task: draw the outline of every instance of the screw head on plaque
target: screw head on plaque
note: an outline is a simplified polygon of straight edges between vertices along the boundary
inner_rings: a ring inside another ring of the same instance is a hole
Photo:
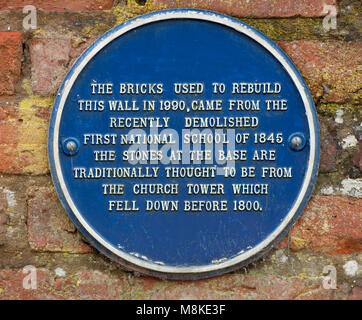
[[[49,159],[53,181],[64,208],[78,229],[93,246],[128,269],[150,275],[172,279],[195,279],[209,277],[229,272],[258,259],[282,239],[302,212],[311,194],[318,170],[319,154],[319,133],[317,117],[312,98],[302,77],[287,55],[271,40],[255,29],[233,18],[210,11],[178,9],[155,12],[132,19],[107,32],[92,44],[75,62],[60,88],[54,104],[49,131]]]

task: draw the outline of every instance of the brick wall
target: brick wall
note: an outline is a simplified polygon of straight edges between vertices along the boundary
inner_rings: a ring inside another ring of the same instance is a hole
[[[83,0],[77,1],[59,0],[0,0],[0,299],[77,298],[88,299],[163,298],[265,299],[362,299],[361,270],[355,269],[362,265],[362,168],[361,85],[362,81],[361,2],[350,0],[256,0],[252,1],[222,0],[127,0]],[[47,130],[54,96],[65,74],[74,60],[96,38],[117,24],[146,12],[173,7],[190,7],[214,10],[231,15],[259,29],[278,43],[295,62],[308,84],[317,108],[321,130],[321,159],[320,170],[313,196],[301,218],[286,238],[263,259],[234,273],[206,280],[186,282],[163,281],[123,271],[116,265],[88,245],[69,220],[58,200],[51,182],[47,160]],[[22,22],[26,15],[21,10],[26,3],[37,7],[37,29],[25,31]],[[35,290],[23,288],[23,266],[31,265],[37,268],[38,284]],[[326,31],[323,27],[324,3],[338,10],[337,28]],[[337,271],[337,288],[328,290],[322,287],[323,267],[333,265]]]

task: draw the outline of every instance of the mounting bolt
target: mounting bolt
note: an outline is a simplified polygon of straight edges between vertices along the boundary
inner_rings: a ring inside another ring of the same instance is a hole
[[[73,142],[75,141],[69,141],[68,143],[67,141],[66,147],[69,152],[72,153],[76,150],[77,147],[75,143]]]
[[[294,133],[289,137],[288,142],[288,144],[291,149],[295,151],[300,151],[305,147],[306,143],[306,139],[303,133],[296,132],[298,133]]]
[[[72,156],[79,152],[79,143],[77,139],[73,138],[66,138],[68,139],[64,140],[62,145],[63,151],[66,154]]]
[[[295,149],[298,149],[302,144],[302,139],[298,136],[294,136],[291,141],[291,143]],[[72,142],[68,143],[69,144]]]

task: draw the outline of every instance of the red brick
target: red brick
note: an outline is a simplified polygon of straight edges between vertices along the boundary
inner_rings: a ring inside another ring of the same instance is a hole
[[[67,38],[37,38],[32,41],[30,47],[31,62],[32,76],[32,88],[33,92],[44,96],[54,95],[57,91],[65,76],[69,68],[80,55],[96,38],[92,37],[75,48],[71,46],[71,40]],[[45,113],[45,118],[49,118],[49,113]],[[43,113],[46,110],[42,109]]]
[[[326,122],[321,119],[320,124],[320,130],[321,140],[320,144],[321,148],[320,159],[320,163],[319,172],[331,172],[337,170],[336,158],[337,160],[337,151],[336,132],[333,120]]]
[[[8,205],[5,193],[0,189],[0,213],[4,213],[8,206]]]
[[[6,103],[2,106],[1,104],[0,107],[0,121],[5,120],[11,118],[16,118],[17,116],[17,109],[11,104]]]
[[[17,140],[18,131],[18,127],[16,123],[16,122],[5,121],[1,121],[0,124],[0,145],[6,144],[8,145],[15,144],[18,139]]]
[[[78,291],[77,295],[83,299],[119,299],[120,295],[125,292],[122,289],[124,284],[127,286],[124,279],[121,279],[116,276],[111,276],[108,274],[96,271],[84,271],[76,275],[79,280]]]
[[[3,269],[5,270],[0,270],[0,300],[21,300],[44,299],[54,299],[51,294],[50,289],[50,272],[45,269],[38,269],[36,275],[37,273],[37,289],[34,290],[24,289],[23,285],[23,281],[24,277],[26,277],[28,273],[23,273],[23,270]]]
[[[0,107],[0,113],[1,117],[0,124],[0,172],[11,173],[19,173],[21,169],[20,168],[19,158],[17,150],[19,139],[19,132],[16,119],[17,117],[17,112],[13,106]]]
[[[3,245],[5,242],[6,234],[6,230],[5,225],[8,221],[8,217],[6,211],[7,205],[8,207],[6,196],[4,192],[0,189],[0,245]]]
[[[322,278],[307,279],[298,277],[284,277],[271,275],[261,274],[254,275],[250,274],[245,275],[237,274],[229,274],[222,276],[203,280],[193,281],[177,281],[161,282],[155,279],[146,277],[133,278],[131,283],[132,289],[131,293],[137,293],[137,295],[131,297],[136,299],[169,300],[196,300],[200,299],[211,300],[278,300],[282,299],[286,300],[297,299],[334,299],[335,291],[322,289]]]
[[[281,47],[291,58],[301,72],[307,83],[315,100],[322,102],[349,102],[356,103],[360,102],[360,97],[358,93],[362,79],[361,67],[362,63],[362,42],[354,42],[332,41],[323,42],[311,40],[300,40],[302,41],[280,42],[278,43]],[[322,85],[322,83],[328,89],[326,93]]]
[[[5,214],[0,213],[0,246],[5,244],[6,242],[6,228],[5,224],[7,223],[8,219],[7,215]]]
[[[0,270],[0,300],[29,300],[44,299],[48,300],[59,299],[76,299],[80,300],[93,299],[118,299],[129,290],[129,286],[123,276],[110,275],[110,274],[97,271],[79,271],[74,273],[71,277],[61,278],[57,277],[54,272],[43,268],[36,269],[37,283],[37,287],[35,290],[23,288],[23,279],[28,275],[21,270],[7,269]]]
[[[355,167],[359,168],[360,171],[362,171],[362,147],[360,147],[359,150],[357,150],[354,154],[352,158],[352,162]]]
[[[28,202],[28,236],[31,249],[35,251],[46,252],[59,252],[82,253],[88,253],[92,251],[90,247],[82,241],[80,234],[76,230],[75,225],[70,221],[59,201],[53,189],[43,187],[41,188],[31,187],[27,190]]]
[[[268,275],[263,277],[251,275],[245,279],[244,285],[250,287],[254,287],[258,295],[258,299],[269,300],[323,300],[334,299],[334,294],[333,290],[326,290],[322,287],[322,283],[321,279],[308,279],[296,277],[284,277]]]
[[[248,1],[230,0],[211,0],[207,1],[201,0],[148,0],[146,6],[159,9],[174,8],[194,8],[212,10],[227,14],[232,16],[243,17],[254,17],[258,18],[265,17],[290,17],[294,16],[313,17],[323,16],[327,13],[323,10],[324,4],[337,6],[337,1],[333,0],[252,0]]]
[[[344,289],[328,290],[322,288],[322,278],[307,279],[300,277],[283,277],[263,274],[251,275],[231,274],[205,280],[193,281],[163,281],[146,277],[135,278],[122,273],[118,275],[92,270],[72,272],[71,276],[57,277],[52,271],[42,268],[37,270],[37,290],[27,290],[23,288],[23,280],[26,275],[20,270],[8,269],[0,270],[0,299],[113,299],[236,299],[265,299],[269,300],[292,299],[329,299],[342,298],[348,295]]]
[[[353,288],[350,295],[349,294],[348,300],[357,300],[361,301],[362,299],[362,286],[357,286]]]
[[[21,70],[22,52],[22,37],[21,33],[17,32],[0,32],[0,95],[13,95],[15,92],[15,86],[18,81],[20,77]]]
[[[47,151],[42,148],[37,148],[40,146],[34,145],[31,150],[25,145],[19,145],[16,143],[13,144],[5,145],[0,145],[0,173],[13,174],[24,174],[22,173],[31,174],[45,174],[49,172],[48,166],[44,167],[44,159],[41,160],[41,164],[37,163],[39,154],[35,155],[34,156],[34,152],[43,153]]]
[[[97,40],[97,37],[91,36],[90,38],[83,42],[79,43],[76,47],[72,47],[70,53],[70,59],[69,66],[73,65],[73,64],[77,58],[81,55],[83,51],[87,49],[93,42]]]
[[[17,173],[21,171],[21,169],[18,162],[13,160],[18,158],[18,153],[15,145],[8,145],[4,146],[0,145],[0,172],[13,173]]]
[[[17,174],[21,173],[32,174],[45,174],[49,172],[47,157],[46,147],[48,123],[50,108],[53,102],[53,98],[47,98],[31,97],[21,101],[19,105],[7,104],[0,105],[0,113],[1,117],[0,124],[0,173],[10,173]]]
[[[19,141],[18,137],[19,133],[16,119],[18,115],[13,106],[9,106],[5,107],[0,107],[0,166],[0,172],[19,172],[19,163],[15,160],[18,159],[17,149],[18,141]]]
[[[300,218],[290,232],[290,240],[289,247],[293,250],[298,250],[308,248],[313,250],[331,254],[347,254],[362,251],[362,199],[345,197],[329,196],[313,196],[309,202],[307,207]],[[280,242],[279,247],[284,248],[288,245],[288,236]]]
[[[7,115],[5,110],[0,105],[0,121],[6,119]]]
[[[84,11],[103,10],[107,10],[112,8],[114,0],[76,0],[78,1],[70,0],[26,0],[28,1],[20,0],[0,0],[0,10],[21,10],[27,5],[32,5],[39,9],[46,11]]]
[[[40,39],[34,39],[31,43],[30,47],[31,65],[32,73],[31,77],[32,83],[32,88],[33,92],[42,95],[54,95],[57,91],[64,78],[67,71],[70,58],[71,44],[70,39],[44,38]]]

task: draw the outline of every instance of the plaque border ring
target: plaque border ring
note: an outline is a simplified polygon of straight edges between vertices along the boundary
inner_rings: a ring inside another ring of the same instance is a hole
[[[286,235],[303,210],[311,194],[317,176],[319,161],[319,130],[317,117],[313,101],[308,88],[296,67],[287,55],[272,41],[259,31],[233,18],[216,12],[193,9],[173,9],[158,11],[134,18],[123,23],[108,31],[86,49],[73,65],[62,84],[55,99],[49,128],[48,143],[48,151],[51,175],[61,202],[70,217],[77,227],[92,245],[109,257],[129,269],[154,276],[172,279],[199,279],[226,273],[246,265],[262,256]],[[230,259],[214,264],[182,267],[170,266],[157,264],[140,259],[123,251],[109,243],[89,225],[77,208],[66,186],[60,163],[61,142],[59,140],[59,130],[61,117],[67,97],[77,77],[90,60],[103,48],[112,41],[129,31],[144,25],[158,21],[170,20],[168,19],[194,19],[207,22],[211,22],[226,26],[243,34],[254,40],[272,54],[274,58],[278,60],[290,77],[298,90],[304,104],[309,130],[309,136],[310,154],[307,168],[301,189],[290,211],[276,229],[258,245]]]

